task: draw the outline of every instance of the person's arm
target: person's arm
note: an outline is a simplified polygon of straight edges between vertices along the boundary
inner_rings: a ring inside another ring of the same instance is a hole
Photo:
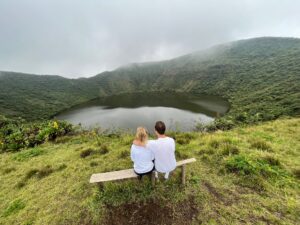
[[[135,158],[135,153],[133,147],[131,147],[131,152],[130,156],[132,161],[134,162]]]
[[[154,160],[155,157],[154,152],[153,146],[155,142],[153,141],[155,140],[150,140],[149,142],[148,140],[147,147],[149,151],[150,149],[151,155],[152,160]]]
[[[176,143],[175,145],[175,141],[172,137],[173,142],[172,143],[173,150],[175,153]]]
[[[150,149],[151,153],[151,157],[153,161],[155,158],[153,151]]]

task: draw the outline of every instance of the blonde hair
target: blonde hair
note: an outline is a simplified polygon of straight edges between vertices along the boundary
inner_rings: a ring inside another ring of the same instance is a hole
[[[148,136],[147,131],[144,127],[138,127],[136,132],[135,139],[135,140],[139,141],[143,144],[146,144],[148,140]]]

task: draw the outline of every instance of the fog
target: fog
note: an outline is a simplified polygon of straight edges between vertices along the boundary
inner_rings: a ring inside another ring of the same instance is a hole
[[[264,36],[300,37],[300,1],[296,0],[238,0],[217,1],[177,0],[168,1],[162,0],[115,0],[111,1],[91,0],[84,1],[76,0],[0,0],[0,70],[9,71],[15,71],[40,74],[56,74],[68,77],[92,76],[106,70],[112,70],[127,63],[164,60],[209,47],[218,44],[241,39]]]

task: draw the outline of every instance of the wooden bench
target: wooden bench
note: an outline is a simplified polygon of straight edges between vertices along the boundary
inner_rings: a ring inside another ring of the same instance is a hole
[[[90,178],[90,183],[98,183],[98,184],[110,181],[122,180],[126,179],[135,178],[139,177],[136,175],[133,169],[127,169],[125,170],[116,171],[103,173],[93,174]],[[175,167],[181,167],[181,180],[183,185],[185,185],[186,169],[186,164],[188,164],[196,161],[196,159],[195,158],[192,158],[188,159],[180,161],[177,162],[177,166]],[[153,186],[155,183],[155,177],[153,172],[151,175],[151,179]]]

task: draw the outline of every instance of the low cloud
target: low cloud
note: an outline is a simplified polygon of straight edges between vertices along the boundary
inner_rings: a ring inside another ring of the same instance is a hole
[[[16,71],[41,74],[56,74],[68,77],[91,76],[106,70],[111,70],[128,63],[168,59],[202,49],[220,43],[246,38],[262,36],[277,36],[300,37],[300,15],[297,11],[300,7],[300,1],[292,0],[281,1],[277,0],[240,0],[216,1],[176,0],[172,1],[162,0],[157,1],[137,0],[116,0],[112,1],[90,0],[86,1],[74,0],[0,0],[0,70]]]

